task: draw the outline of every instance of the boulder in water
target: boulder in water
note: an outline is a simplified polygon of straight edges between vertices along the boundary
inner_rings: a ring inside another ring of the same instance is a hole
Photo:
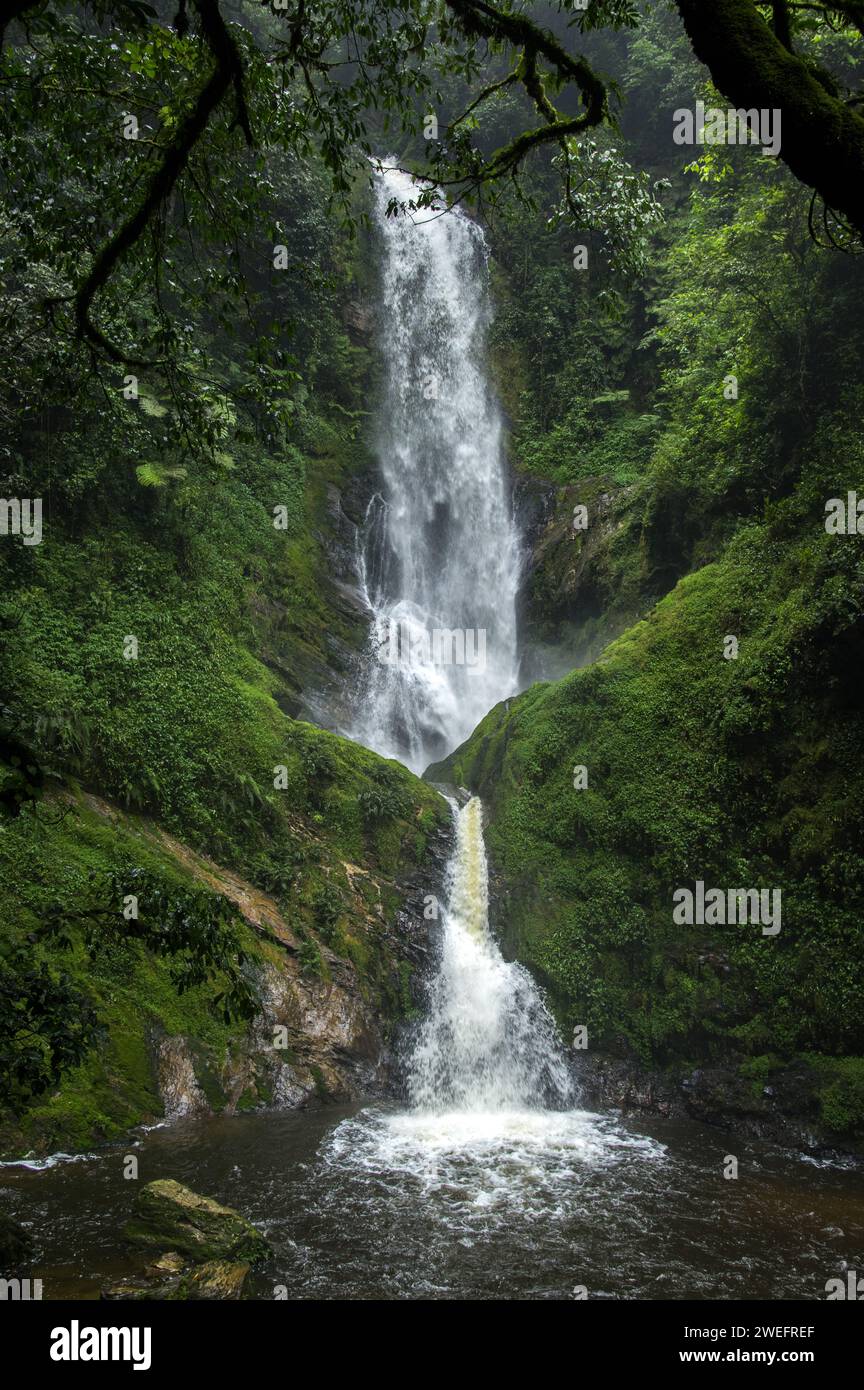
[[[148,1183],[138,1194],[135,1214],[125,1228],[124,1235],[130,1243],[153,1250],[178,1252],[196,1264],[215,1260],[254,1263],[269,1256],[270,1247],[259,1231],[239,1213],[191,1190],[174,1180],[166,1179]]]
[[[220,1260],[213,1260],[194,1266],[183,1264],[182,1258],[174,1252],[169,1258],[172,1268],[165,1269],[165,1256],[141,1275],[133,1275],[104,1287],[100,1296],[103,1301],[141,1301],[238,1300],[242,1298],[245,1281],[250,1269],[249,1263]],[[181,1263],[181,1269],[172,1267],[178,1259]]]
[[[244,1284],[250,1268],[249,1262],[235,1262],[220,1260],[213,1260],[197,1266],[181,1283],[176,1297],[191,1300],[209,1299],[226,1300],[239,1300],[242,1295]]]

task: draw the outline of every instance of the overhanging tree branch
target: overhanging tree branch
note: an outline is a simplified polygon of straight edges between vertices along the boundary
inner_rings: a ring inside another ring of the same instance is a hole
[[[828,206],[864,240],[864,118],[837,93],[830,78],[792,51],[793,27],[788,16],[801,8],[814,9],[828,21],[838,17],[864,34],[864,0],[766,0],[676,0],[696,55],[707,65],[717,88],[739,108],[779,108],[782,114],[781,157],[800,180],[816,190]],[[572,207],[569,177],[571,138],[610,119],[606,86],[583,56],[569,52],[562,41],[521,12],[499,7],[489,0],[443,0],[456,28],[469,38],[490,41],[512,52],[516,64],[506,76],[488,85],[451,127],[454,132],[472,111],[495,92],[519,83],[541,118],[539,126],[521,132],[487,158],[466,146],[435,182],[467,189],[517,174],[521,162],[534,148],[556,142],[564,151],[568,201]],[[121,350],[92,321],[93,304],[115,270],[166,206],[217,108],[234,93],[234,121],[251,145],[253,139],[245,92],[242,53],[220,10],[220,0],[178,0],[176,27],[185,31],[192,13],[213,69],[161,151],[138,206],[110,236],[72,297],[77,334],[113,361],[151,367]],[[337,104],[316,82],[333,82],[324,53],[331,36],[311,0],[295,0],[294,13],[285,16],[291,41],[275,55],[297,66],[331,143],[356,139],[355,112],[340,127]],[[146,28],[150,22],[127,0],[88,0],[96,12]],[[577,89],[582,107],[575,116],[560,112],[549,94],[569,84]],[[0,35],[7,21],[45,8],[48,0],[7,0]],[[390,0],[375,0],[386,13]],[[374,93],[375,75],[365,78]]]
[[[124,256],[137,242],[147,226],[166,203],[212,115],[232,87],[235,93],[237,114],[235,123],[241,127],[248,143],[252,145],[252,131],[245,99],[242,64],[236,44],[223,19],[216,0],[196,0],[203,36],[215,60],[214,69],[163,155],[149,182],[144,198],[137,209],[99,251],[89,272],[74,297],[76,331],[116,362],[144,367],[156,365],[151,361],[133,358],[112,343],[90,318],[93,300]]]
[[[707,66],[717,89],[738,108],[778,109],[781,113],[781,159],[799,180],[812,188],[864,238],[864,119],[839,96],[830,91],[807,62],[784,47],[751,0],[675,0],[696,56]],[[850,15],[856,6],[845,6]]]
[[[471,174],[471,183],[480,184],[513,172],[529,152],[540,145],[556,142],[563,145],[567,138],[600,123],[608,117],[606,88],[582,56],[570,54],[555,37],[523,15],[501,11],[482,0],[444,0],[466,35],[502,41],[522,50],[515,70],[501,81],[486,88],[469,110],[504,85],[519,81],[544,120],[543,125],[516,137]],[[544,57],[557,81],[574,83],[579,89],[584,108],[580,116],[563,117],[548,98],[538,63],[538,56]]]

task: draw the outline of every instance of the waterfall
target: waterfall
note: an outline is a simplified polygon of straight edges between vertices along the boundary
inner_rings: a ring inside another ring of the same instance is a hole
[[[397,758],[418,772],[463,742],[493,705],[515,690],[517,681],[516,604],[521,558],[504,465],[500,414],[484,372],[485,337],[490,315],[486,244],[481,228],[459,211],[386,217],[391,198],[404,202],[418,193],[408,174],[387,170],[376,178],[376,215],[382,247],[380,347],[384,370],[384,393],[375,443],[383,486],[370,502],[360,540],[360,571],[373,622],[350,736],[386,756]]]
[[[410,1100],[416,1109],[480,1112],[562,1108],[572,1100],[572,1083],[555,1025],[529,973],[519,964],[505,962],[488,927],[488,876],[482,826],[482,803],[475,796],[457,814],[455,850],[449,867],[440,966],[430,986],[429,1006],[407,1068]]]
[[[483,370],[489,311],[486,244],[481,228],[459,211],[387,217],[390,200],[407,201],[418,192],[409,176],[390,170],[376,179],[376,207],[382,250],[380,347],[385,374],[377,444],[382,485],[369,504],[360,540],[360,570],[373,620],[352,737],[420,772],[464,740],[494,704],[517,688],[516,604],[521,559],[503,458],[501,417]],[[572,1082],[555,1025],[531,977],[521,965],[505,962],[488,927],[488,881],[481,802],[475,797],[456,813],[456,845],[448,871],[439,969],[429,984],[428,1012],[416,1035],[406,1074],[414,1119],[435,1114],[501,1118],[561,1110],[572,1101]]]

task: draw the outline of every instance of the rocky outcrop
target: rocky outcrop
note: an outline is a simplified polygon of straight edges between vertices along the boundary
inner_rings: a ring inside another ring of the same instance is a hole
[[[245,1283],[250,1269],[250,1264],[225,1261],[208,1261],[181,1280],[177,1296],[187,1300],[209,1300],[236,1301],[242,1297]]]
[[[171,1179],[163,1179],[146,1184],[137,1195],[134,1214],[124,1231],[124,1238],[139,1249],[175,1252],[198,1265],[213,1261],[245,1262],[252,1264],[266,1258],[270,1252],[268,1243],[258,1230],[238,1212],[192,1190]]]
[[[204,1300],[237,1301],[243,1297],[250,1268],[250,1263],[225,1260],[211,1260],[192,1268],[177,1252],[168,1252],[139,1272],[113,1282],[102,1289],[100,1299],[110,1301],[189,1301]]]
[[[351,1100],[389,1088],[392,1056],[388,1017],[357,964],[320,944],[322,974],[310,974],[303,963],[302,943],[272,896],[160,829],[142,824],[138,833],[168,853],[187,877],[230,900],[269,949],[259,984],[262,1011],[222,1059],[194,1038],[153,1027],[150,1044],[154,1077],[166,1118],[235,1112],[256,1107],[293,1108],[313,1102]],[[402,1009],[420,1002],[420,985],[415,977],[427,968],[431,953],[430,931],[436,926],[423,915],[427,896],[440,894],[452,840],[449,823],[431,834],[423,862],[394,883],[360,866],[345,862],[340,865],[351,899],[345,904],[352,922],[364,925],[391,971],[390,993],[407,992]],[[108,820],[121,814],[104,799],[85,793],[87,808]]]
[[[187,1040],[181,1036],[162,1036],[155,1045],[155,1055],[158,1089],[163,1101],[165,1118],[175,1118],[204,1113],[209,1109],[206,1097],[197,1082],[192,1055]]]
[[[523,684],[558,679],[570,670],[594,662],[604,649],[667,594],[684,574],[718,555],[726,538],[722,521],[711,514],[699,515],[688,493],[670,482],[648,489],[636,483],[620,484],[598,475],[564,486],[521,473],[515,481],[515,505],[525,545],[525,570],[520,602],[520,622],[523,651]]]
[[[160,1180],[147,1184],[137,1196],[134,1215],[124,1230],[124,1238],[134,1249],[161,1252],[144,1266],[103,1288],[101,1298],[113,1301],[167,1300],[174,1301],[210,1300],[235,1301],[241,1299],[251,1267],[269,1257],[270,1247],[259,1231],[239,1213],[172,1180]]]
[[[234,901],[246,919],[276,948],[259,984],[263,1010],[221,1063],[193,1040],[177,1037],[154,1039],[155,1062],[166,1116],[194,1115],[214,1110],[228,1114],[258,1106],[290,1108],[323,1101],[346,1101],[389,1090],[395,1050],[388,1016],[355,963],[321,946],[323,977],[306,973],[299,943],[271,898],[187,849],[183,852],[186,869],[194,869],[196,860],[209,883]],[[352,916],[365,918],[394,974],[391,988],[408,992],[401,1002],[402,1012],[420,1003],[421,979],[432,959],[434,922],[423,915],[428,895],[440,896],[451,840],[449,825],[431,835],[424,864],[398,883],[388,884],[356,865],[342,865],[353,892]],[[382,900],[385,892],[395,893],[399,904],[389,917]]]
[[[745,1077],[732,1066],[708,1066],[678,1071],[659,1071],[619,1058],[579,1053],[574,1067],[584,1105],[615,1108],[630,1114],[645,1112],[668,1117],[689,1117],[733,1135],[776,1143],[825,1156],[853,1154],[860,1157],[860,1147],[853,1144],[832,1142],[819,1122],[819,1072],[803,1063],[777,1067],[757,1081]]]

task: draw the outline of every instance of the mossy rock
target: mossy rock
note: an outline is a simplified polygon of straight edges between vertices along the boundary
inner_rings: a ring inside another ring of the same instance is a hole
[[[270,1247],[258,1230],[239,1213],[191,1190],[174,1180],[157,1180],[146,1185],[138,1194],[135,1214],[125,1228],[124,1236],[130,1243],[149,1249],[178,1251],[197,1264],[213,1261],[247,1261],[252,1264],[270,1255]]]
[[[174,1298],[188,1300],[239,1300],[242,1296],[245,1281],[250,1269],[249,1263],[223,1260],[212,1260],[198,1266],[182,1280]]]
[[[236,1301],[242,1298],[246,1279],[250,1270],[250,1263],[225,1260],[212,1260],[190,1267],[188,1258],[173,1250],[161,1256],[141,1274],[117,1281],[105,1287],[100,1294],[103,1301],[160,1301],[221,1300]]]

